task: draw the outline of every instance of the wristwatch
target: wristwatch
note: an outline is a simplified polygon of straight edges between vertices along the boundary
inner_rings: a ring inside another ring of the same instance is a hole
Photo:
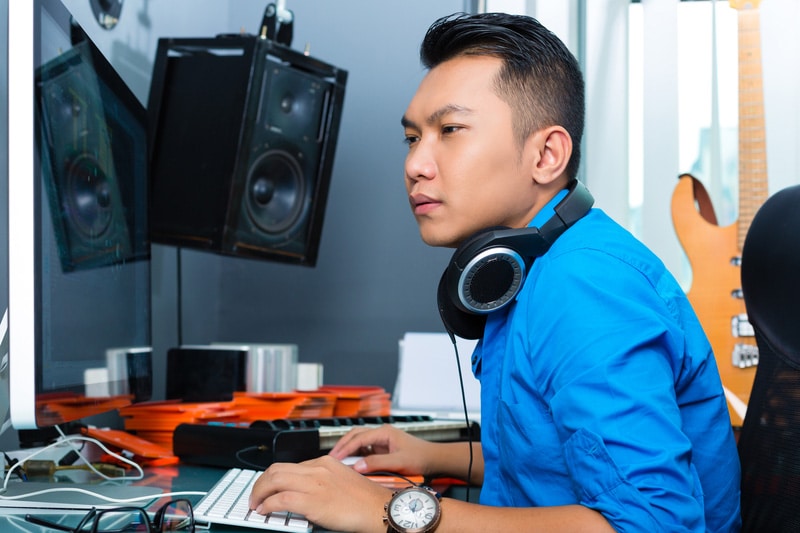
[[[388,526],[387,533],[428,533],[434,531],[438,524],[441,516],[440,495],[432,489],[422,486],[412,486],[395,492],[390,500],[384,506],[385,513],[384,521]]]

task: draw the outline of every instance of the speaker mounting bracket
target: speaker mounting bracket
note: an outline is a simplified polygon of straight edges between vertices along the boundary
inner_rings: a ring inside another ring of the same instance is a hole
[[[119,21],[120,16],[124,0],[90,0],[90,5],[95,19],[103,29],[110,30],[114,28]]]
[[[290,47],[293,36],[293,28],[294,16],[293,12],[285,8],[285,0],[278,0],[277,4],[275,3],[269,3],[266,7],[262,21],[260,34],[261,38],[269,39],[279,44]]]

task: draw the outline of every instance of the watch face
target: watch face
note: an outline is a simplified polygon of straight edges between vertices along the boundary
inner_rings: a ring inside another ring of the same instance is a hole
[[[404,533],[419,533],[431,531],[438,522],[440,515],[440,506],[437,496],[431,491],[418,487],[410,487],[399,492],[391,499],[387,511],[389,522],[393,528]]]

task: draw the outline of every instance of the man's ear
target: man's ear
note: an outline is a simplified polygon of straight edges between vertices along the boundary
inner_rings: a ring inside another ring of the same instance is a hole
[[[528,141],[531,145],[530,148],[534,150],[534,157],[531,168],[532,178],[539,184],[549,184],[556,180],[564,174],[572,153],[572,139],[568,132],[561,126],[551,126],[542,129],[532,134]]]

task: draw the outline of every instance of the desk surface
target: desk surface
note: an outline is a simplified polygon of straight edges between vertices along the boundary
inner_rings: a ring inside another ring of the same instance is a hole
[[[132,485],[157,487],[164,493],[173,493],[194,492],[204,493],[209,490],[225,471],[225,469],[187,465],[151,468],[145,469],[145,477]],[[29,523],[24,519],[27,513],[74,527],[87,511],[57,511],[12,507],[4,507],[0,500],[0,531],[18,531],[34,533],[51,533],[55,530]],[[210,531],[222,533],[228,532],[261,531],[257,529],[241,528],[214,524]],[[188,494],[184,496],[176,495],[175,498],[184,497],[195,503],[202,497],[198,494]],[[147,508],[155,510],[172,496],[158,500]],[[68,486],[69,480],[53,483]],[[315,532],[327,530],[314,529]]]
[[[156,487],[164,493],[198,492],[203,493],[207,492],[227,469],[189,465],[174,466],[147,468],[143,479],[133,483],[134,485]],[[38,526],[25,521],[25,514],[35,514],[51,520],[58,516],[65,525],[75,526],[86,511],[69,511],[67,515],[62,511],[43,511],[34,509],[3,507],[0,500],[0,532],[17,531],[33,533],[53,533],[54,530]],[[226,533],[251,531],[255,532],[264,530],[234,527],[215,524],[211,526],[211,532]],[[464,500],[462,492],[466,487],[453,487],[446,495]],[[200,494],[181,496],[176,494],[175,498],[184,497],[195,503],[201,499]],[[155,510],[170,497],[156,501],[148,508]],[[314,533],[333,533],[328,530],[315,528]],[[476,487],[470,500],[477,501],[478,490]]]
[[[153,467],[145,469],[144,479],[131,483],[136,486],[146,486],[159,488],[162,494],[171,493],[204,493],[211,489],[227,469],[190,465],[181,465],[177,466]],[[29,523],[25,519],[25,514],[31,514],[72,527],[76,526],[82,517],[86,514],[85,510],[66,511],[62,510],[46,510],[17,507],[4,507],[0,499],[0,532],[17,531],[33,533],[53,533],[54,530]],[[147,508],[153,512],[169,499],[184,497],[195,503],[201,499],[201,494],[188,494],[160,498]],[[242,528],[216,524],[211,526],[211,532],[222,533],[256,531],[265,531],[260,529]],[[63,480],[52,484],[57,485],[68,486],[71,480]],[[315,528],[313,533],[334,533],[329,530]],[[456,494],[446,494],[454,497],[459,498],[458,490],[464,487],[456,487]],[[86,483],[87,479],[79,478],[71,481]],[[117,493],[114,497],[121,497]]]

